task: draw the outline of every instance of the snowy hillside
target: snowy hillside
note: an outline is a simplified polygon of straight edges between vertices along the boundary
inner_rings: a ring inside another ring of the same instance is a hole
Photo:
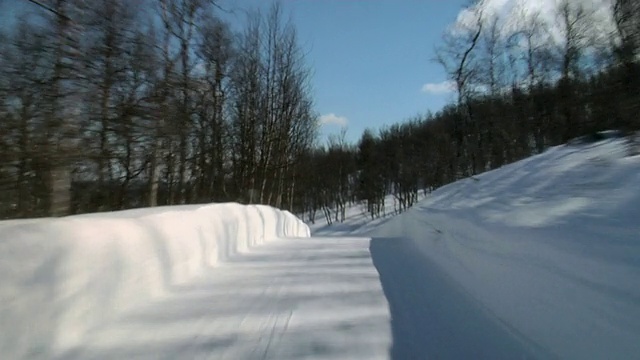
[[[235,204],[169,207],[77,216],[65,218],[0,222],[0,274],[0,357],[8,359],[51,357],[55,354],[83,343],[86,333],[91,329],[138,305],[162,298],[173,288],[189,283],[218,262],[228,260],[252,247],[280,237],[309,237],[309,228],[292,215],[266,206],[243,206]]]
[[[527,355],[535,358],[598,359],[637,359],[640,355],[640,156],[625,157],[625,143],[620,140],[607,140],[589,145],[555,147],[542,154],[481,175],[474,179],[466,179],[441,188],[409,211],[374,228],[361,228],[360,234],[374,237],[371,248],[374,262],[381,274],[393,318],[412,317],[411,321],[397,320],[394,326],[394,341],[397,354],[425,353],[447,358],[475,357],[479,354],[510,358]],[[398,276],[385,280],[386,275],[396,270],[383,263],[391,252],[403,258],[404,274],[413,280],[403,289]],[[407,344],[406,338],[415,332],[432,333],[437,339],[426,345],[417,341]],[[470,315],[465,320],[459,317],[468,310],[469,314],[485,313],[486,320]],[[404,290],[413,292],[411,298],[393,295]],[[449,299],[440,303],[436,298],[445,294]],[[330,226],[315,233],[332,233]]]

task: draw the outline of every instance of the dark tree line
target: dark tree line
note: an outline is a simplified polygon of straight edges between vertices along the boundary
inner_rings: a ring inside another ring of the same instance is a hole
[[[317,123],[309,88],[309,72],[293,26],[276,4],[265,15],[257,12],[248,15],[243,30],[237,31],[217,16],[218,6],[212,0],[42,0],[16,21],[16,25],[0,33],[0,217],[23,217],[46,216],[147,206],[224,201],[257,202],[283,207],[293,207],[301,158],[315,141]]]
[[[231,201],[268,204],[297,212],[312,222],[323,216],[329,223],[344,221],[348,205],[359,204],[373,218],[385,215],[385,209],[401,212],[414,205],[419,196],[448,183],[508,164],[574,138],[614,128],[628,134],[640,129],[640,9],[638,0],[615,0],[608,14],[614,29],[601,30],[593,12],[578,1],[562,1],[556,10],[556,31],[551,31],[538,14],[524,13],[514,22],[469,7],[468,21],[446,32],[435,54],[456,93],[456,101],[437,113],[419,116],[376,132],[365,130],[357,144],[348,144],[343,135],[332,138],[324,147],[315,145],[317,120],[310,91],[310,74],[293,27],[276,4],[267,14],[253,13],[239,32],[216,16],[216,3],[206,0],[53,0],[41,1],[56,13],[39,10],[18,20],[17,25],[0,35],[0,217],[33,217],[161,205]]]

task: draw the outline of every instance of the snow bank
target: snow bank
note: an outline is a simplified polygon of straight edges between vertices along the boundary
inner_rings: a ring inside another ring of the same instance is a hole
[[[430,197],[407,212],[380,226],[372,235],[383,238],[408,238],[413,240],[423,261],[436,265],[486,311],[530,347],[559,358],[597,358],[620,359],[636,358],[640,352],[640,156],[626,157],[626,142],[618,139],[602,141],[591,145],[555,147],[544,153],[481,175],[474,179],[465,179],[436,190]]]
[[[31,358],[71,348],[82,342],[83,335],[93,327],[116,314],[172,291],[209,267],[251,247],[279,237],[309,237],[309,228],[292,214],[264,206],[244,206],[237,204],[215,204],[217,205],[167,207],[68,217],[67,218],[0,222],[0,275],[0,352],[4,358]]]

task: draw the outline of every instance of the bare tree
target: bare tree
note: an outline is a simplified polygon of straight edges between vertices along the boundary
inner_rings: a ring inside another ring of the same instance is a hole
[[[461,121],[455,123],[454,138],[457,145],[457,153],[456,158],[458,163],[470,166],[463,166],[462,176],[476,172],[479,164],[476,160],[478,145],[478,139],[470,139],[471,134],[468,129],[473,123],[471,119],[473,115],[469,100],[476,92],[479,73],[476,50],[479,44],[484,25],[483,12],[482,8],[478,6],[469,6],[468,11],[473,20],[470,24],[461,23],[457,28],[445,32],[443,39],[443,44],[436,49],[436,61],[442,65],[450,78],[455,84],[458,96],[457,103],[466,107],[467,113],[463,115]],[[460,168],[456,164],[454,168]]]
[[[48,6],[51,13],[44,14],[43,25],[49,30],[42,33],[45,38],[44,46],[47,52],[48,70],[40,80],[44,83],[43,95],[45,102],[42,108],[42,135],[37,141],[42,162],[38,166],[42,171],[42,177],[48,193],[44,207],[48,215],[59,216],[68,214],[70,209],[71,173],[72,160],[70,155],[76,152],[76,141],[78,137],[80,108],[72,105],[78,101],[79,57],[79,36],[83,31],[81,22],[69,20],[80,18],[81,11],[76,0],[55,0]]]
[[[621,55],[626,61],[637,61],[637,58],[640,54],[640,3],[635,0],[615,0],[613,3],[613,15],[620,42],[620,47],[623,52]]]
[[[86,98],[88,121],[86,132],[93,139],[99,139],[86,145],[92,150],[97,169],[97,177],[96,190],[103,209],[113,206],[116,196],[122,196],[111,192],[111,186],[124,178],[125,183],[129,179],[130,164],[125,164],[131,157],[131,142],[133,134],[130,121],[131,104],[135,102],[137,85],[135,83],[129,93],[121,91],[131,85],[130,78],[135,77],[134,63],[130,58],[135,51],[137,11],[136,4],[119,0],[98,0],[83,10],[85,29],[83,38],[84,48],[84,76],[87,90]]]
[[[24,18],[19,20],[18,26],[13,34],[7,35],[0,54],[0,77],[2,81],[0,88],[2,101],[1,105],[2,127],[0,138],[2,145],[3,166],[0,170],[0,181],[5,194],[9,194],[9,189],[16,189],[14,196],[8,196],[3,199],[4,204],[15,204],[15,210],[18,216],[43,215],[34,210],[34,203],[44,200],[49,195],[46,188],[36,187],[37,177],[44,175],[34,168],[36,158],[43,155],[36,153],[38,135],[35,130],[42,120],[41,113],[44,87],[40,80],[45,70],[41,64],[46,63],[45,41],[44,34],[38,29],[34,29]],[[8,211],[13,209],[2,209]]]
[[[249,192],[247,200],[279,206],[293,202],[284,200],[293,193],[288,190],[286,184],[293,186],[296,159],[310,143],[309,139],[315,136],[316,117],[312,108],[313,103],[309,91],[310,74],[304,63],[304,55],[299,47],[296,32],[291,21],[284,21],[281,7],[276,3],[265,17],[256,12],[249,20],[249,25],[241,37],[239,47],[239,54],[234,65],[233,86],[234,90],[232,131],[237,152],[234,158],[234,168],[243,189]]]
[[[258,150],[260,146],[259,132],[262,126],[263,116],[260,101],[260,97],[263,90],[263,84],[261,80],[262,63],[260,31],[261,31],[260,17],[257,12],[248,18],[248,23],[238,41],[238,55],[233,61],[231,95],[233,99],[232,109],[231,130],[233,145],[233,176],[236,181],[234,192],[238,195],[239,199],[252,203],[257,202],[259,197],[257,193],[258,177]]]
[[[575,113],[574,106],[576,94],[574,93],[575,89],[572,82],[581,76],[581,61],[589,44],[588,39],[589,13],[581,3],[575,3],[569,0],[562,0],[557,9],[558,23],[561,30],[559,43],[557,47],[556,54],[560,72],[559,93],[562,105],[564,120],[566,124],[564,133],[562,135],[562,140],[566,141],[574,137],[583,125],[579,120],[579,116]]]
[[[197,186],[201,197],[211,199],[218,199],[228,197],[225,181],[225,166],[228,156],[225,150],[230,143],[228,139],[229,128],[225,114],[225,109],[229,95],[229,80],[232,62],[235,55],[235,47],[233,43],[233,36],[227,24],[213,17],[205,23],[200,30],[200,43],[198,49],[198,53],[204,67],[203,79],[206,89],[201,96],[200,111],[198,117],[201,122],[199,134],[198,165],[201,173],[199,182]]]
[[[177,43],[178,74],[176,74],[177,100],[178,110],[173,129],[177,134],[178,148],[177,190],[174,194],[173,203],[185,203],[187,199],[187,189],[189,156],[192,152],[189,139],[191,127],[191,116],[193,112],[193,106],[191,97],[192,91],[192,73],[195,63],[191,55],[196,33],[196,23],[200,19],[202,12],[206,10],[210,2],[206,0],[160,0],[160,12],[164,30],[167,34],[174,38]]]

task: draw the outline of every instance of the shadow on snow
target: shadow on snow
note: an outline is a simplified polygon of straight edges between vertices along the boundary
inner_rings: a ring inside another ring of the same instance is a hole
[[[528,342],[487,311],[474,299],[448,277],[445,273],[423,256],[419,256],[419,251],[411,239],[401,238],[374,238],[371,242],[370,249],[373,262],[379,273],[385,295],[388,301],[391,315],[393,342],[390,352],[390,359],[425,359],[429,358],[446,359],[517,359],[552,358],[551,354]]]

